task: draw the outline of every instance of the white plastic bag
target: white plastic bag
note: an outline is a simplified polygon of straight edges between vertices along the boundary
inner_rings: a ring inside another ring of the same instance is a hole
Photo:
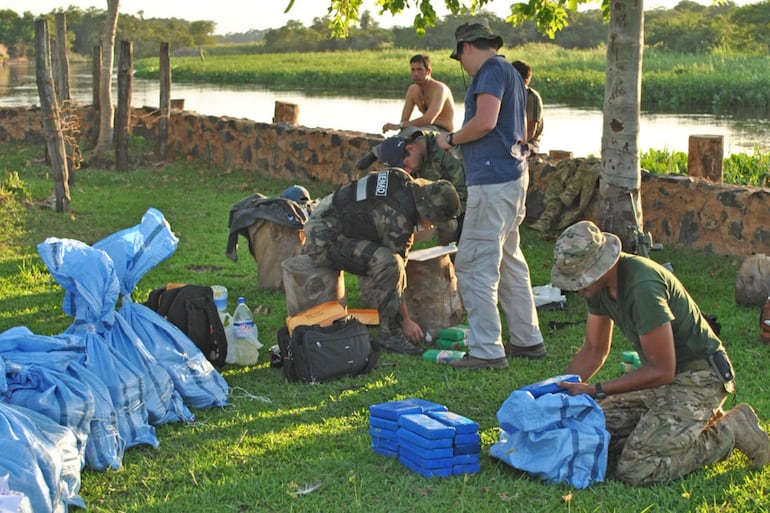
[[[247,331],[242,329],[236,332],[232,320],[232,316],[228,313],[222,314],[222,320],[228,344],[228,348],[225,363],[237,365],[253,365],[257,363],[259,354],[259,349],[264,346],[259,342],[256,328]]]

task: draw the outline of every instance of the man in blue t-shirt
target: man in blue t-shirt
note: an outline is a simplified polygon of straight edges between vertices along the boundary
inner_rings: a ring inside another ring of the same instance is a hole
[[[610,452],[618,454],[616,476],[630,485],[644,486],[676,479],[705,466],[727,458],[735,448],[743,452],[755,470],[764,467],[770,458],[770,441],[752,407],[742,402],[724,414],[722,408],[728,393],[734,391],[734,371],[721,341],[679,280],[667,269],[647,258],[623,253],[619,237],[602,231],[591,221],[582,221],[565,229],[555,244],[551,284],[564,290],[577,292],[586,299],[588,311],[584,344],[567,366],[565,373],[580,375],[582,383],[558,383],[572,395],[587,394],[597,399],[606,417],[606,427],[611,435]],[[604,364],[611,348],[615,325],[640,354],[641,366],[619,377],[599,383],[586,383]]]
[[[462,128],[439,139],[439,144],[446,152],[459,145],[463,158],[468,194],[463,230],[455,261],[458,283],[470,328],[468,355],[449,364],[457,369],[505,368],[509,365],[506,356],[539,358],[547,355],[539,327],[527,262],[520,248],[519,227],[525,216],[525,203],[528,180],[525,109],[526,105],[526,91],[521,75],[497,51],[502,45],[502,38],[492,32],[486,20],[462,24],[455,30],[456,50],[451,54],[473,78],[465,97],[465,114]],[[505,313],[509,332],[508,340],[503,344],[498,302]]]

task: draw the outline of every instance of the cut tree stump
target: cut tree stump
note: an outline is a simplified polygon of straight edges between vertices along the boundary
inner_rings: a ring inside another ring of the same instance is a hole
[[[329,268],[316,266],[309,255],[297,255],[282,261],[283,278],[287,307],[287,315],[292,316],[328,301],[338,301],[346,306],[345,285],[342,271],[337,271]]]

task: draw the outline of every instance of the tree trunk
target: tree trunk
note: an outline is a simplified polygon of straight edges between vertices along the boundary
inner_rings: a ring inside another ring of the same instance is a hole
[[[112,79],[113,57],[119,6],[119,0],[107,0],[108,7],[104,27],[100,37],[101,49],[101,59],[102,65],[100,70],[99,93],[99,133],[96,146],[94,150],[94,164],[99,165],[109,165],[108,155],[112,151],[113,145],[114,108],[112,98]]]
[[[34,22],[35,32],[36,78],[40,100],[42,120],[46,136],[46,147],[51,161],[51,165],[54,182],[55,208],[57,212],[64,212],[69,210],[70,197],[67,176],[66,156],[61,127],[61,121],[59,109],[56,98],[52,72],[48,26],[48,21],[44,19],[39,19]]]
[[[610,7],[610,20],[607,50],[602,148],[602,170],[600,183],[599,220],[602,229],[620,236],[625,251],[646,254],[649,250],[643,232],[643,215],[640,195],[641,177],[640,160],[638,148],[643,44],[643,0],[612,0]]]
[[[133,67],[132,50],[132,41],[121,41],[118,68],[118,106],[115,125],[115,142],[116,170],[125,172],[129,170],[129,161],[128,156],[129,148],[130,126],[130,117]]]
[[[160,96],[159,100],[160,106],[160,112],[158,142],[158,158],[162,161],[166,161],[168,154],[168,139],[169,127],[170,105],[171,73],[170,58],[170,50],[168,42],[161,42],[160,47],[159,64]]]

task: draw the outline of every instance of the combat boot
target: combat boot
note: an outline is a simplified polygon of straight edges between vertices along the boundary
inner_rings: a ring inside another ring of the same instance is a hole
[[[377,341],[386,352],[413,355],[421,355],[423,351],[406,339],[400,326],[400,318],[394,319],[381,319],[380,326],[380,332]]]
[[[735,447],[747,457],[751,463],[751,468],[760,469],[766,465],[770,459],[770,439],[759,423],[759,419],[751,406],[742,402],[727,412],[718,422],[728,428],[735,438]]]

